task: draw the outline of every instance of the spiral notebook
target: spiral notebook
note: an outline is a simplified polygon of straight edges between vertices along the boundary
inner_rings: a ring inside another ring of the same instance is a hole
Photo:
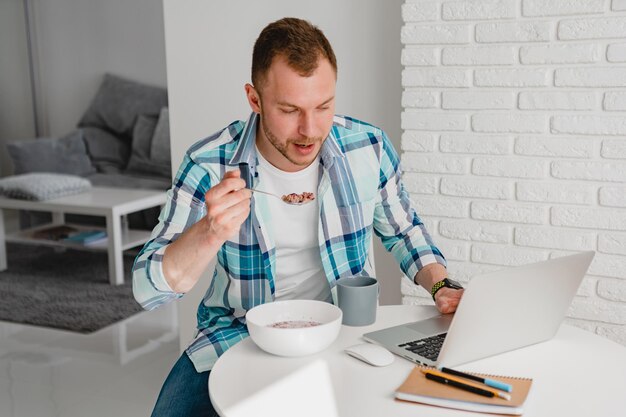
[[[532,379],[474,373],[474,375],[496,379],[509,384],[513,386],[510,401],[499,398],[491,398],[479,395],[427,379],[420,369],[434,369],[429,367],[416,366],[395,393],[396,399],[400,400],[420,403],[435,406],[469,411],[498,414],[521,415],[532,384]]]

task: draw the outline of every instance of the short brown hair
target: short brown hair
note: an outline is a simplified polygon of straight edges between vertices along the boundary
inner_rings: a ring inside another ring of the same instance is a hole
[[[336,74],[337,70],[336,57],[328,40],[320,29],[305,20],[294,18],[284,18],[270,24],[263,29],[256,41],[253,50],[251,79],[254,86],[258,89],[262,86],[266,74],[276,56],[283,56],[287,61],[288,65],[303,76],[310,76],[318,66],[320,58],[328,59]]]

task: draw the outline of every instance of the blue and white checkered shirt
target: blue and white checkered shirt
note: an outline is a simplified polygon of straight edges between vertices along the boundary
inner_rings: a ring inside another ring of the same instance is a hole
[[[419,270],[427,264],[439,263],[445,266],[445,261],[410,204],[409,197],[402,184],[398,156],[384,132],[376,127],[348,117],[335,116],[333,126],[321,149],[317,196],[320,212],[318,227],[319,247],[323,268],[336,303],[336,280],[345,276],[361,274],[374,275],[369,252],[373,232],[380,237],[385,248],[391,252],[411,283]],[[236,121],[221,131],[193,145],[186,153],[152,235],[136,259],[133,269],[133,287],[135,298],[146,309],[150,310],[184,295],[173,291],[162,273],[162,259],[166,247],[206,214],[205,193],[222,178],[226,171],[238,168],[249,187],[255,187],[259,181],[255,144],[258,116],[254,112],[246,122]],[[276,251],[272,234],[274,222],[264,197],[253,194],[251,201],[251,214],[242,225],[238,234],[222,246],[217,255],[217,264],[209,287],[198,309],[198,334],[186,351],[199,372],[211,369],[217,358],[233,345],[248,336],[245,319],[246,312],[254,306],[273,301],[275,289]]]

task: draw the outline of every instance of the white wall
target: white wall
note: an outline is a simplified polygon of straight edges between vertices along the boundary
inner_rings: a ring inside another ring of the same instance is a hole
[[[448,259],[450,274],[465,282],[475,273],[548,259],[577,251],[594,250],[598,253],[570,310],[568,322],[626,344],[626,112],[626,2],[622,0],[506,0],[440,1],[406,1],[403,6],[402,51],[403,74],[402,159],[411,195]],[[432,302],[425,293],[403,288],[403,303],[420,304]]]
[[[399,145],[400,127],[400,25],[400,0],[387,1],[377,0],[322,0],[314,2],[297,2],[286,0],[212,2],[196,0],[164,0],[168,82],[169,90],[173,161],[181,161],[184,152],[191,144],[238,119],[246,118],[250,111],[245,98],[243,85],[250,80],[251,53],[254,41],[264,26],[273,21],[286,16],[306,18],[321,28],[332,43],[338,58],[339,74],[337,93],[337,112],[351,115],[382,127]],[[400,303],[399,281],[400,273],[391,256],[386,253],[376,259],[377,273],[382,282],[381,303]],[[194,314],[203,289],[199,288],[185,297],[181,307],[181,344],[186,344],[191,333],[189,315]],[[376,254],[381,255],[383,251],[378,244]]]

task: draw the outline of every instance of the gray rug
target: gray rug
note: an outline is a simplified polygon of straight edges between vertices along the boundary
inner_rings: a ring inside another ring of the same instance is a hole
[[[124,255],[125,284],[120,286],[111,286],[108,281],[108,263],[106,253],[71,250],[59,253],[50,247],[15,244],[7,243],[8,269],[0,273],[0,320],[63,329],[83,333],[92,332],[142,311],[142,307],[133,299],[130,273],[135,254]]]

